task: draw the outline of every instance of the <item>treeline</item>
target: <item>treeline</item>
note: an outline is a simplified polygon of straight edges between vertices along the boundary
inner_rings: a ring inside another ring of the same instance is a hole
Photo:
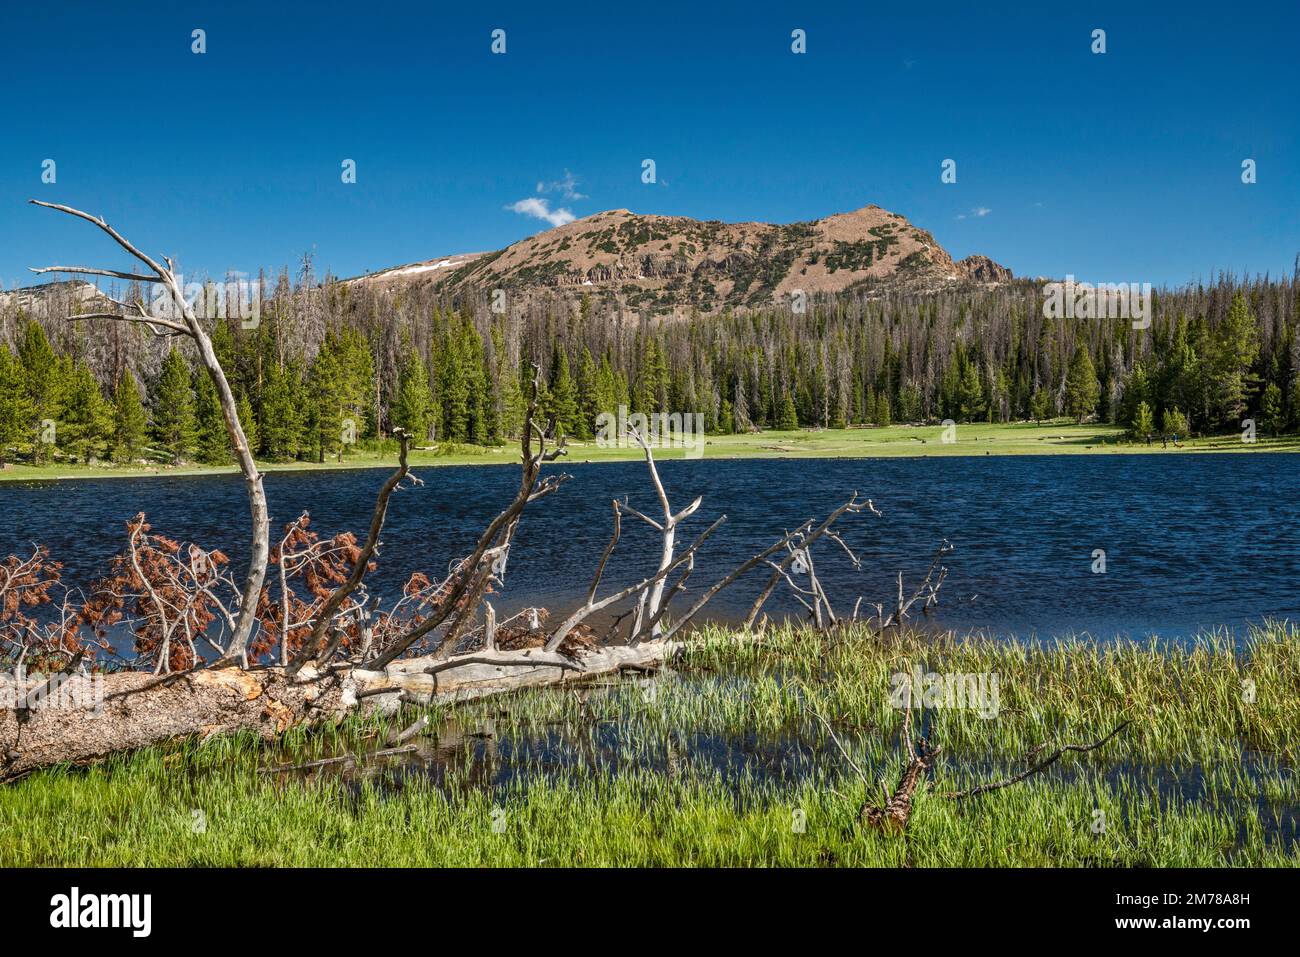
[[[504,314],[492,311],[487,300],[448,302],[427,286],[390,290],[363,283],[317,282],[307,262],[294,283],[286,271],[266,287],[257,321],[215,320],[213,340],[260,458],[321,460],[404,428],[425,442],[495,444],[517,435],[534,362],[540,367],[546,405],[566,434],[589,438],[602,411],[703,413],[709,432],[952,420],[1001,422],[1066,416],[1122,424],[1138,436],[1159,431],[1189,434],[1237,430],[1248,416],[1266,433],[1300,428],[1300,272],[1285,279],[1220,277],[1215,283],[1154,292],[1148,329],[1119,318],[1059,319],[1044,317],[1042,290],[1031,282],[919,295],[862,293],[812,301],[805,315],[779,309],[666,319],[630,315],[606,298],[563,299],[521,295]],[[56,318],[85,306],[53,295],[35,317],[11,305],[0,311],[0,449],[41,461],[52,454],[132,460],[140,455],[215,463],[229,459],[218,405],[206,375],[195,375],[192,357],[136,326],[100,320],[69,324]]]

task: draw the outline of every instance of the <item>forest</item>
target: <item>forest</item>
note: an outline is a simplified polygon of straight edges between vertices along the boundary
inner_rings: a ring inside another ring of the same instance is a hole
[[[1006,422],[1060,417],[1120,424],[1136,437],[1236,432],[1249,417],[1263,434],[1300,430],[1300,270],[1286,278],[1220,276],[1212,283],[1155,291],[1150,329],[1116,318],[1045,318],[1041,285],[1023,280],[990,288],[966,286],[925,294],[870,289],[812,301],[802,314],[785,307],[664,319],[629,312],[608,296],[561,297],[518,291],[500,313],[489,299],[450,301],[426,285],[393,289],[314,275],[310,257],[297,270],[259,279],[264,291],[258,320],[213,320],[212,343],[237,399],[240,419],[257,457],[271,461],[342,459],[348,445],[382,443],[399,427],[422,443],[497,445],[519,436],[533,363],[542,368],[542,404],[564,435],[590,439],[601,411],[702,413],[709,433],[953,421]],[[110,320],[67,321],[85,308],[57,283],[38,309],[10,298],[0,312],[0,458],[10,460],[232,462],[219,398],[188,343]],[[124,301],[146,301],[138,288],[126,289]]]

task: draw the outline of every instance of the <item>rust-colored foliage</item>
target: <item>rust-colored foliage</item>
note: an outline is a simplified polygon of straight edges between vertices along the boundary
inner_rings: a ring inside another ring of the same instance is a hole
[[[29,557],[12,555],[0,563],[0,637],[5,654],[49,656],[111,648],[108,638],[115,629],[130,630],[138,659],[158,672],[184,670],[224,652],[225,637],[234,630],[241,594],[225,553],[178,541],[154,532],[142,512],[127,522],[127,548],[111,560],[108,572],[91,586],[89,599],[77,605],[64,596],[54,621],[37,610],[54,602],[62,587],[60,563],[49,561],[47,549],[38,546]],[[268,556],[271,569],[256,605],[258,626],[248,648],[249,659],[290,661],[310,635],[317,615],[334,593],[346,585],[363,551],[355,535],[347,531],[323,540],[313,529],[306,513],[284,527],[284,535]],[[362,580],[335,612],[325,639],[337,649],[354,654],[377,653],[441,610],[465,569],[458,564],[442,582],[415,571],[404,585],[400,599],[382,612],[371,602]],[[524,638],[503,627],[501,636],[504,647]],[[458,602],[467,606],[471,597],[465,593]]]
[[[0,656],[23,659],[26,664],[34,667],[55,666],[58,658],[91,651],[80,635],[82,618],[62,586],[62,563],[50,560],[47,546],[36,546],[29,556],[9,555],[0,564]],[[59,613],[53,620],[37,618],[36,609],[59,600]],[[62,596],[56,600],[56,592]]]
[[[95,584],[81,614],[99,637],[106,637],[111,627],[124,623],[134,634],[136,652],[161,672],[192,668],[199,660],[198,645],[208,639],[208,630],[218,618],[230,626],[233,583],[225,569],[229,558],[218,550],[209,551],[153,533],[142,512],[127,523],[128,549],[111,560],[109,573]]]
[[[344,532],[323,541],[310,527],[310,516],[305,513],[293,522],[285,525],[283,539],[271,550],[270,563],[273,569],[259,598],[257,613],[260,627],[249,647],[250,657],[268,657],[278,650],[287,659],[296,653],[311,633],[316,613],[333,592],[346,582],[362,551],[354,533]],[[355,596],[334,616],[342,633],[341,645],[348,648],[360,637],[362,606]],[[367,570],[375,568],[372,561]],[[293,586],[300,584],[301,592]]]

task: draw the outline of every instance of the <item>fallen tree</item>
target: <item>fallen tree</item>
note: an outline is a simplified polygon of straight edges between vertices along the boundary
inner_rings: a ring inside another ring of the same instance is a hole
[[[700,548],[727,519],[720,515],[682,547],[676,533],[701,507],[702,497],[674,511],[659,475],[650,442],[634,430],[662,516],[652,519],[625,500],[612,502],[613,528],[583,601],[552,626],[547,611],[532,608],[500,623],[488,597],[503,588],[514,536],[528,507],[558,491],[571,476],[542,471],[566,453],[554,422],[539,419],[540,372],[536,367],[520,443],[520,484],[510,503],[484,528],[470,554],[454,562],[443,579],[414,571],[397,599],[384,609],[365,584],[382,551],[382,533],[393,496],[419,483],[408,467],[409,436],[399,432],[398,466],[379,490],[364,543],[347,532],[322,540],[305,513],[286,525],[277,547],[270,547],[267,503],[226,380],[202,324],[186,302],[172,270],[145,255],[101,219],[71,208],[40,203],[94,223],[149,269],[142,276],[82,266],[41,269],[161,283],[175,307],[161,317],[138,301],[118,303],[122,313],[69,316],[139,323],[157,334],[191,338],[215,383],[249,496],[253,544],[248,573],[240,580],[229,571],[226,555],[155,534],[142,512],[128,523],[127,548],[85,595],[66,588],[44,549],[0,564],[0,644],[15,670],[0,677],[0,782],[58,763],[85,763],[115,752],[185,737],[246,731],[269,739],[290,727],[546,685],[624,671],[651,670],[680,651],[684,630],[717,594],[760,565],[773,571],[746,618],[753,625],[776,587],[785,582],[817,628],[858,620],[861,598],[848,619],[837,617],[814,569],[812,549],[822,539],[836,542],[856,565],[861,564],[835,528],[841,517],[878,510],[855,494],[823,520],[806,521],[713,583],[677,614],[670,608],[687,590]],[[620,540],[623,514],[635,515],[660,533],[660,555],[654,571],[629,585],[600,594],[607,565]],[[899,626],[916,600],[932,606],[943,576],[936,558],[920,589],[905,602],[900,575],[898,605],[887,615],[875,604],[877,627]],[[103,661],[113,631],[132,633],[136,655],[110,671]],[[57,613],[38,617],[39,606],[52,606]],[[599,632],[591,623],[613,617]]]

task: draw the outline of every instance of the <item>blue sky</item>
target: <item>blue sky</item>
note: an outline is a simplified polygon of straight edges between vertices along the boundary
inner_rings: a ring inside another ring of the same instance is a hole
[[[186,274],[275,268],[313,249],[319,269],[348,275],[445,254],[499,248],[549,225],[511,207],[526,199],[581,216],[611,208],[712,219],[793,222],[875,203],[908,217],[959,257],[980,251],[1024,274],[1177,284],[1221,270],[1288,272],[1300,246],[1300,4],[1114,4],[900,4],[892,11],[868,3],[412,4],[377,1],[270,5],[236,2],[11,4],[0,15],[0,275],[5,288],[34,281],[24,267],[56,262],[122,266],[125,258],[87,226],[24,204],[31,197],[75,205],[105,216],[151,252],[172,254]],[[506,55],[489,51],[494,28],[506,30]],[[658,183],[640,182],[644,158],[656,160]],[[1244,158],[1256,160],[1258,183],[1240,182]],[[957,184],[940,183],[945,158],[957,161]],[[807,54],[791,53],[791,30],[807,33]],[[1094,28],[1106,29],[1106,54],[1090,52]],[[342,160],[356,160],[357,183],[341,183]],[[40,182],[44,159],[57,162],[57,183]],[[207,53],[190,52],[195,28],[206,30]]]

